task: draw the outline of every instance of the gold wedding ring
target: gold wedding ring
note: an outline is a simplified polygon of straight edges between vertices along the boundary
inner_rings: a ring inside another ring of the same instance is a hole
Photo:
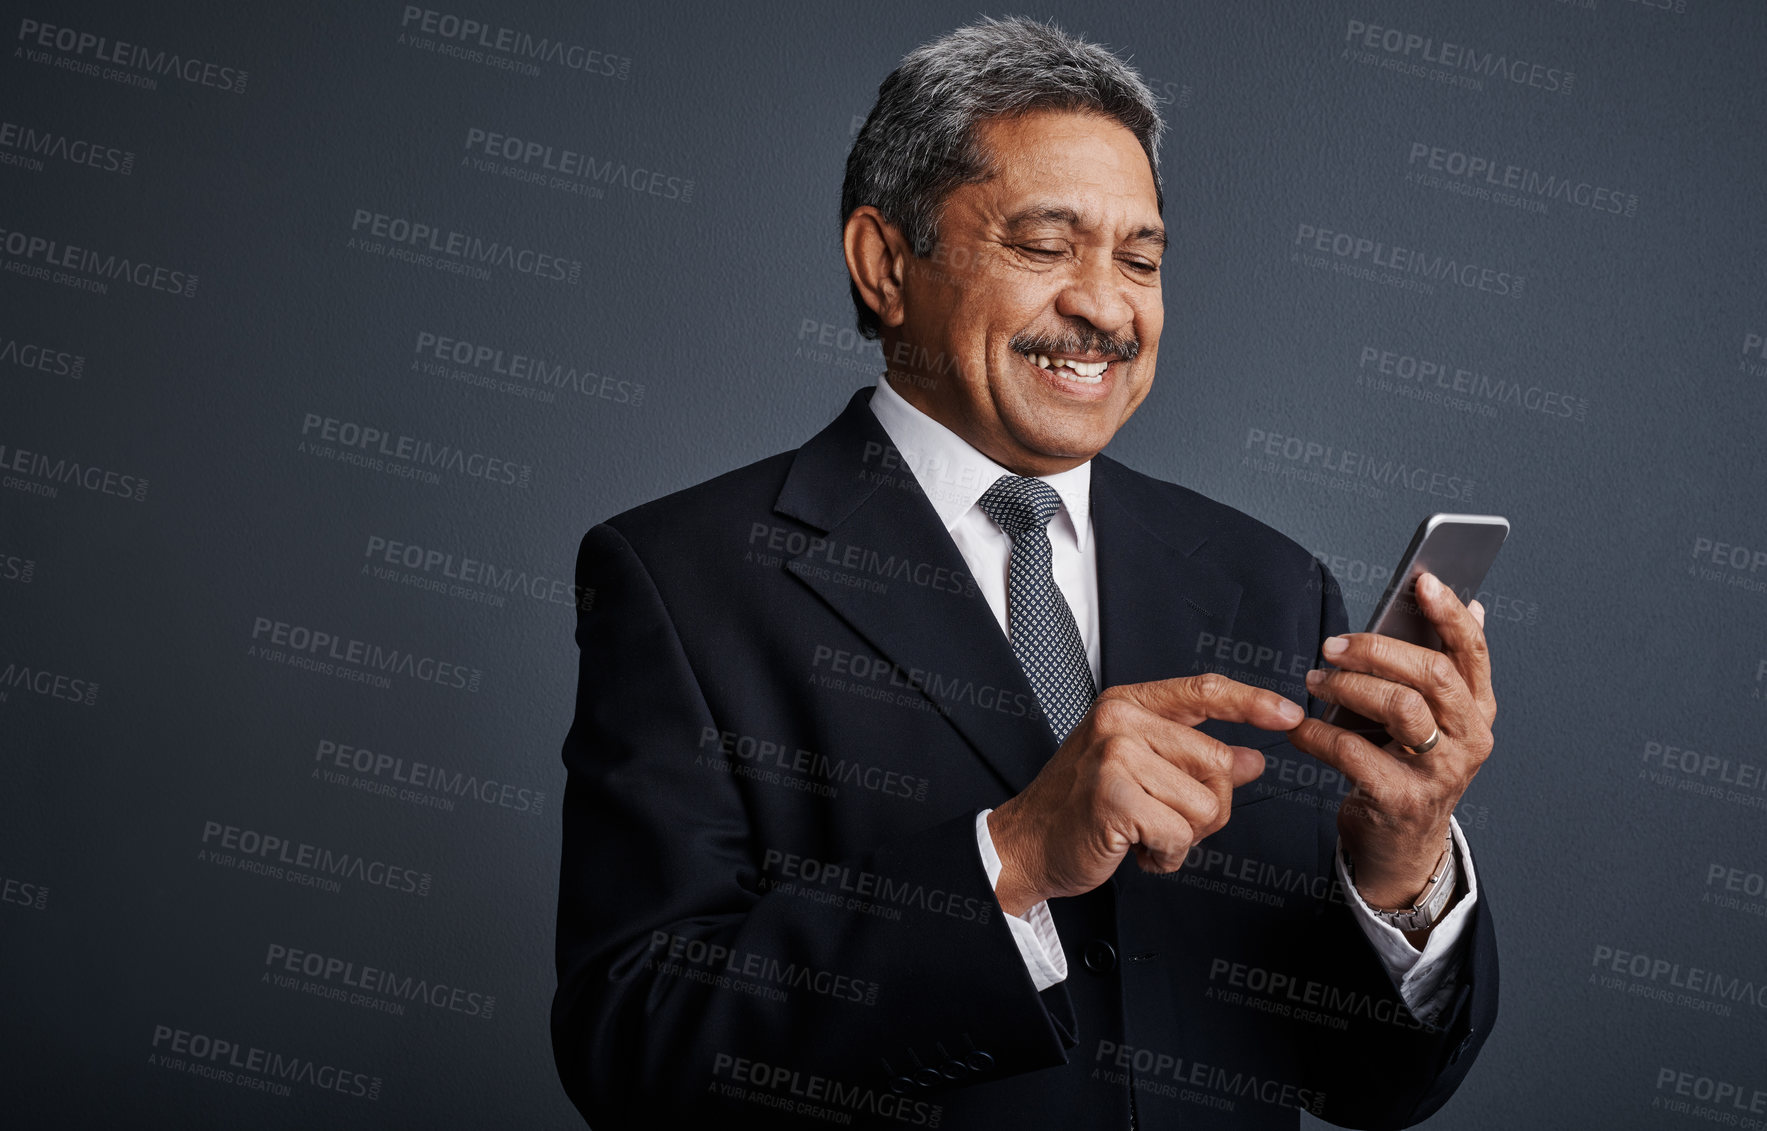
[[[1437,745],[1441,737],[1439,728],[1433,728],[1431,736],[1426,741],[1415,747],[1401,743],[1401,747],[1413,756],[1426,754]]]

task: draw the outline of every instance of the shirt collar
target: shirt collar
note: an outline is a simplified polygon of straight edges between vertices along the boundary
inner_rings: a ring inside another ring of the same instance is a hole
[[[882,376],[870,401],[871,409],[939,515],[949,533],[997,479],[1012,473],[976,449],[961,437],[908,402],[891,385],[887,376]],[[1090,460],[1066,471],[1037,477],[1056,491],[1073,526],[1079,550],[1085,551],[1089,528]]]

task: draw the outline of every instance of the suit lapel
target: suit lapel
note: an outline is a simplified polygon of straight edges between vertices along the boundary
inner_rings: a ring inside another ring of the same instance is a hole
[[[1170,492],[1154,490],[1150,482],[1106,456],[1093,459],[1092,494],[1099,586],[1102,678],[1106,687],[1196,674],[1204,657],[1198,643],[1205,633],[1224,638],[1230,632],[1242,594],[1240,584],[1196,553],[1208,541],[1211,525]]]
[[[870,388],[859,389],[840,416],[799,450],[776,503],[776,511],[823,530],[825,547],[808,549],[783,565],[896,667],[888,677],[898,691],[916,690],[936,707],[1013,794],[1024,789],[1057,747],[1030,685],[985,600],[968,582],[969,569],[912,471],[898,460],[887,434],[869,408]],[[847,555],[859,555],[871,568],[844,570],[837,564]],[[846,584],[839,577],[858,573],[882,582],[882,586]]]

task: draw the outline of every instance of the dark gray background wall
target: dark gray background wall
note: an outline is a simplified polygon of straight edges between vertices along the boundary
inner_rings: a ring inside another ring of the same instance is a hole
[[[575,678],[570,577],[578,537],[599,518],[805,440],[882,366],[852,335],[835,209],[845,151],[881,80],[907,49],[976,15],[969,4],[629,5],[74,4],[6,4],[0,88],[0,1116],[13,1126],[573,1126],[546,1041],[561,767]],[[1502,709],[1498,751],[1459,811],[1502,930],[1503,1018],[1469,1082],[1430,1127],[1694,1127],[1722,1083],[1739,1127],[1767,1122],[1767,755],[1767,459],[1765,7],[1739,0],[1242,3],[1210,2],[1032,7],[1133,56],[1169,114],[1167,320],[1157,390],[1110,448],[1120,459],[1248,510],[1329,559],[1360,622],[1414,524],[1430,510],[1501,511],[1515,530],[1486,588]],[[278,1096],[161,1059],[178,1030],[343,1070],[341,1090],[298,1080]],[[277,983],[295,950],[448,987],[435,1004],[382,994],[402,1015]],[[470,274],[389,256],[407,221],[528,253]],[[456,17],[570,45],[575,67],[443,38]],[[481,130],[591,157],[566,179],[471,146]],[[295,666],[314,632],[395,665]],[[322,850],[364,865],[337,878],[275,858]],[[1466,269],[1446,278],[1393,269],[1397,247]],[[379,429],[389,456],[347,447],[359,428]],[[486,349],[438,360],[435,338]]]

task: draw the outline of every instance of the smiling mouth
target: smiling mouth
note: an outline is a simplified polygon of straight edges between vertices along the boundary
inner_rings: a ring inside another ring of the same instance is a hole
[[[1109,366],[1116,359],[1108,357],[1090,361],[1064,357],[1056,357],[1034,352],[1025,352],[1020,355],[1044,370],[1062,370],[1061,377],[1083,384],[1101,384]]]

